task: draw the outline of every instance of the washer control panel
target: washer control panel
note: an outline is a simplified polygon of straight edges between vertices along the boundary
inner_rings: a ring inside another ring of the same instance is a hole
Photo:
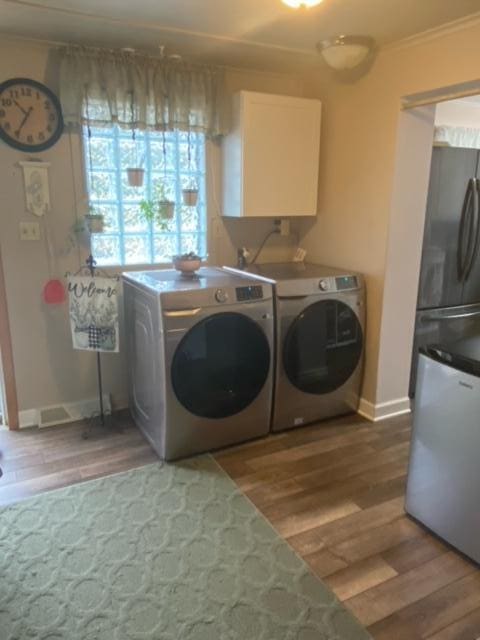
[[[339,277],[336,277],[335,280],[336,289],[339,291],[358,288],[358,282],[356,276],[343,276]]]
[[[219,303],[224,303],[228,301],[228,292],[224,289],[218,288],[215,292],[215,300]]]
[[[359,285],[357,277],[352,275],[343,276],[331,277],[323,278],[318,281],[318,287],[319,291],[324,292],[335,292],[358,289]]]
[[[330,287],[329,288],[329,284],[328,280],[324,279],[322,279],[321,281],[320,279],[318,286],[321,291],[328,291]]]
[[[263,299],[263,285],[252,285],[250,286],[236,287],[236,300],[239,302],[243,302],[259,300]]]

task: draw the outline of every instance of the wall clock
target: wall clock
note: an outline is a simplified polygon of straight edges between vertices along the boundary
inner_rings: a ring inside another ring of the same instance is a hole
[[[12,78],[0,84],[0,137],[9,145],[22,151],[33,152],[39,152],[49,148],[58,140],[63,130],[63,119],[59,100],[49,88],[34,80],[22,78]]]

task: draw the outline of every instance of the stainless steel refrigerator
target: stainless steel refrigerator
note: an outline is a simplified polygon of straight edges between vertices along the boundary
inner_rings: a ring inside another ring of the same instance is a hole
[[[424,236],[410,385],[410,396],[414,395],[419,349],[430,344],[451,344],[470,336],[480,335],[480,214],[479,210],[480,190],[480,150],[436,147],[433,150]]]
[[[458,549],[480,563],[480,511],[479,504],[480,470],[478,455],[480,448],[480,338],[470,338],[459,342],[452,349],[434,345],[421,351],[419,360],[413,429],[406,497],[406,511]]]

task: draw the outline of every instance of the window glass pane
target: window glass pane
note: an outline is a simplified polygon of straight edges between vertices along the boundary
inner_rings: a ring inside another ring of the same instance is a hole
[[[125,201],[135,201],[139,202],[143,199],[147,198],[146,185],[145,178],[143,186],[138,187],[134,187],[129,184],[126,170],[122,170],[120,182],[121,182],[121,189],[122,199]]]
[[[110,265],[121,264],[120,245],[120,241],[119,236],[112,236],[104,234],[92,234],[91,239],[91,243],[92,253],[99,264],[106,265]]]
[[[175,171],[175,146],[172,142],[165,143],[166,161],[165,160],[163,150],[163,144],[161,138],[161,133],[154,137],[157,141],[150,140],[150,146],[151,164],[152,170],[164,172],[166,165],[166,170],[171,172]],[[150,134],[150,139],[152,138],[152,134]]]
[[[89,166],[91,160],[91,167],[94,169],[115,169],[113,146],[113,141],[105,138],[92,138],[90,145]]]
[[[91,200],[116,200],[115,175],[112,173],[107,173],[94,171],[90,173],[90,194]]]
[[[92,252],[99,265],[159,263],[171,262],[172,254],[194,251],[205,257],[206,252],[205,164],[204,135],[175,132],[135,132],[135,139],[130,131],[113,128],[91,128],[91,136],[84,130],[85,162],[89,192],[89,203],[96,213],[103,214],[105,221],[105,233],[92,236]],[[130,186],[126,168],[140,166],[144,169],[143,184],[139,186]],[[199,188],[198,203],[194,206],[187,206],[183,204],[182,188]],[[174,203],[173,216],[158,219],[158,205],[162,198]],[[140,207],[143,200],[154,206],[156,215],[153,221],[145,219]]]
[[[181,234],[181,253],[187,253],[194,252],[200,255],[201,251],[201,240],[197,234]]]
[[[123,226],[125,232],[149,232],[149,224],[142,215],[139,204],[129,204],[124,206],[123,213]]]
[[[200,230],[200,218],[199,213],[197,207],[189,207],[185,205],[181,207],[181,211],[180,215],[181,219],[181,228],[182,232],[193,231]]]
[[[150,245],[148,237],[139,235],[137,236],[124,236],[124,242],[125,264],[146,264],[151,262],[150,253]]]
[[[118,207],[115,205],[95,204],[95,213],[100,214],[104,216],[104,226],[105,232],[110,233],[119,231],[119,216]]]
[[[178,254],[176,235],[154,235],[154,258],[155,262],[170,262],[173,256]]]

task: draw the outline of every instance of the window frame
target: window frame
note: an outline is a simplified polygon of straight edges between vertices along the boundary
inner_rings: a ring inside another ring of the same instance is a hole
[[[188,239],[196,238],[196,250],[202,258],[208,255],[209,236],[207,206],[207,137],[200,133],[188,133],[177,130],[165,132],[165,140],[167,148],[175,148],[170,168],[167,160],[167,170],[153,163],[151,147],[152,143],[163,144],[163,132],[146,130],[135,132],[136,144],[145,149],[145,162],[144,195],[139,194],[138,201],[124,198],[121,185],[127,180],[126,167],[122,163],[120,148],[121,141],[132,141],[132,132],[121,128],[117,124],[110,127],[89,127],[84,125],[81,132],[82,148],[82,157],[85,180],[85,189],[89,207],[103,206],[116,208],[117,228],[112,231],[106,230],[99,234],[92,234],[91,239],[92,252],[99,266],[106,268],[134,268],[172,265],[172,255],[186,252],[185,243]],[[175,216],[173,220],[174,229],[165,231],[157,229],[154,222],[147,222],[144,230],[125,230],[124,212],[128,205],[136,206],[143,199],[152,199],[153,179],[164,177],[174,185]],[[182,197],[182,190],[193,178],[196,182],[199,192],[197,205],[198,225],[195,230],[182,228],[182,211],[185,206]],[[112,143],[113,154],[111,167],[106,168],[92,163],[90,156],[89,130],[91,134],[91,141],[104,139]],[[113,175],[113,181],[115,198],[92,198],[92,174],[97,173]],[[125,238],[146,238],[150,260],[128,260],[125,248]],[[95,254],[95,236],[118,239],[118,248],[116,256],[108,261]],[[166,259],[157,259],[155,253],[155,238],[166,237],[174,239],[175,251]],[[181,146],[186,144],[190,140],[192,158],[195,158],[195,168],[181,167]]]

